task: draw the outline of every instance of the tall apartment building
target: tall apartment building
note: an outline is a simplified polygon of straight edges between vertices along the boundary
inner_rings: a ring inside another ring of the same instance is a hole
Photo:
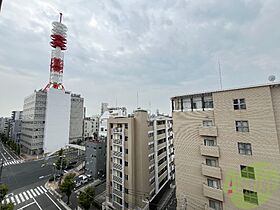
[[[172,118],[163,116],[156,116],[150,117],[146,110],[138,110],[127,117],[112,117],[108,120],[107,155],[107,188],[106,209],[149,209],[149,205],[153,203],[156,196],[171,185],[170,184],[174,178],[174,172],[175,168],[173,163],[174,153],[172,131]]]
[[[175,144],[176,192],[178,204],[178,209],[212,209],[219,210],[256,209],[279,209],[280,203],[279,197],[280,191],[279,185],[280,157],[280,84],[269,84],[265,85],[225,90],[172,97],[173,125]]]
[[[47,97],[48,92],[41,90],[36,91],[32,94],[25,98],[22,116],[22,127],[21,138],[22,152],[27,153],[31,155],[41,154],[43,152],[43,148],[44,142],[46,125],[45,124],[46,119]],[[69,134],[69,142],[72,142],[78,139],[82,139],[83,125],[83,99],[80,95],[72,94],[66,91],[63,95],[69,95],[69,98],[71,98],[70,107],[71,105],[69,120],[70,118]],[[58,120],[64,120],[59,117],[59,113],[53,113],[58,116],[52,116],[52,118],[57,117]],[[52,122],[48,128],[55,126]],[[69,123],[69,122],[61,122],[61,125]],[[52,141],[55,142],[55,139]]]
[[[10,137],[14,142],[19,143],[20,143],[21,128],[22,120],[22,111],[13,111],[11,117],[10,133]]]
[[[84,133],[83,131],[84,138],[91,137],[93,137],[95,132],[97,136],[98,135],[99,127],[99,117],[98,115],[94,115],[96,116],[88,117],[84,118]]]

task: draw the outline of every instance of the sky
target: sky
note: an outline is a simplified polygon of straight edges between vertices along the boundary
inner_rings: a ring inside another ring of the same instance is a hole
[[[0,18],[0,116],[10,116],[12,110],[22,110],[25,97],[33,93],[35,89],[44,88],[48,82],[51,48],[49,44],[52,26],[51,22],[59,20],[59,12],[63,12],[63,22],[68,28],[68,37],[67,49],[65,53],[64,78],[64,87],[71,92],[81,94],[84,98],[88,116],[100,113],[100,102],[107,102],[112,106],[126,106],[130,112],[139,107],[155,112],[158,108],[160,112],[170,113],[170,97],[195,92],[214,90],[220,89],[218,61],[220,63],[223,88],[228,88],[267,83],[269,75],[275,75],[278,81],[280,77],[280,46],[279,42],[280,32],[279,22],[280,18],[280,0],[140,0],[69,0],[65,1],[57,0],[15,0],[11,1],[3,0]]]

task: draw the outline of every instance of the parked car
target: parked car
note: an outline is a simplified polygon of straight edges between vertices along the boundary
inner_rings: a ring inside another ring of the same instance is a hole
[[[86,184],[88,181],[88,177],[85,175],[81,175],[79,176],[81,180],[82,185],[83,184]]]
[[[88,180],[92,180],[93,178],[91,174],[86,174],[86,175],[88,179]]]

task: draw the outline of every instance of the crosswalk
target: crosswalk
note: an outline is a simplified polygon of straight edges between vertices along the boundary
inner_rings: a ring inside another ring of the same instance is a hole
[[[6,204],[13,203],[14,205],[18,205],[19,204],[42,194],[45,194],[47,191],[44,186],[37,186],[36,188],[30,189],[15,195],[14,194],[6,198],[2,201],[2,204]]]
[[[13,165],[22,163],[25,161],[23,160],[15,160],[11,161],[7,161],[3,163],[3,166]]]

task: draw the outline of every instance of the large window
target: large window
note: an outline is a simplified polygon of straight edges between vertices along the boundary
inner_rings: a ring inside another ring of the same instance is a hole
[[[220,189],[220,180],[214,179],[212,179],[208,178],[207,181],[208,186],[213,188]]]
[[[209,108],[213,108],[213,101],[212,97],[204,97],[204,108],[207,108],[205,109]]]
[[[214,167],[217,167],[218,165],[217,159],[211,158],[206,158],[206,165]]]
[[[209,127],[214,125],[213,120],[203,120],[203,127]]]
[[[244,189],[243,190],[244,201],[247,202],[258,205],[258,201],[257,192],[252,191]]]
[[[241,177],[252,179],[256,179],[255,178],[254,168],[249,166],[240,165],[241,173]]]
[[[236,131],[239,132],[249,132],[249,125],[248,121],[236,121]]]
[[[213,200],[209,200],[209,206],[211,209],[218,210],[222,210],[222,202],[221,201]]]
[[[252,155],[252,148],[250,143],[240,143],[239,141],[238,146],[238,150],[239,154],[246,155]]]
[[[196,97],[198,98],[193,98],[193,102],[192,105],[193,109],[202,109],[202,98],[200,97]]]
[[[241,110],[246,109],[246,105],[245,100],[244,98],[240,99],[235,99],[233,100],[233,104],[234,110]]]
[[[216,141],[213,139],[204,139],[204,145],[207,146],[216,146]]]

